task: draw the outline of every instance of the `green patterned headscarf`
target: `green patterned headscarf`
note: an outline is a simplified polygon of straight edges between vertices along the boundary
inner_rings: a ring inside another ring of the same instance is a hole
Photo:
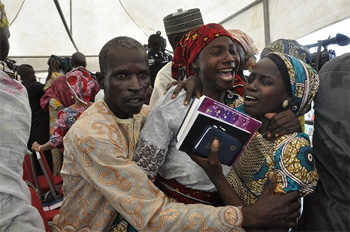
[[[274,52],[273,53],[269,53],[266,57],[274,62],[277,66],[279,70],[286,85],[290,90],[292,97],[292,102],[290,105],[290,109],[297,115],[295,116],[300,116],[308,112],[311,108],[311,104],[317,92],[319,85],[319,78],[315,70],[311,66],[300,60],[292,56],[286,54]]]
[[[296,40],[284,39],[278,39],[269,45],[265,47],[268,48],[273,52],[278,52],[290,55],[299,59],[307,63],[311,63],[311,56],[310,52],[308,48],[304,46],[299,44]]]
[[[4,7],[4,4],[2,4],[1,0],[0,1],[0,21],[1,19],[0,24],[0,29],[5,27],[9,25],[9,23],[7,19],[6,14]]]

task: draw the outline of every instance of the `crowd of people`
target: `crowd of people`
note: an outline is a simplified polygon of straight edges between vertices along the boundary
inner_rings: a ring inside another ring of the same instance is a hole
[[[350,185],[349,161],[350,149],[349,133],[350,108],[343,100],[349,99],[350,53],[335,58],[326,63],[318,73],[309,65],[310,54],[307,48],[292,40],[280,39],[265,47],[258,62],[256,56],[259,52],[250,36],[239,29],[227,29],[215,23],[205,24],[199,8],[174,13],[164,17],[164,27],[174,54],[165,59],[160,51],[164,51],[164,43],[159,33],[149,37],[149,52],[138,40],[125,36],[119,36],[108,41],[99,52],[99,71],[94,74],[88,70],[85,55],[79,52],[73,54],[69,63],[53,55],[48,60],[49,71],[45,85],[37,81],[34,68],[28,64],[21,64],[15,74],[1,61],[0,79],[0,97],[3,105],[0,112],[0,231],[44,231],[44,225],[36,208],[31,206],[29,188],[22,178],[23,159],[28,150],[44,152],[54,175],[60,175],[63,180],[63,203],[53,221],[53,231],[302,231],[350,231],[350,203],[348,193]],[[205,95],[256,119],[262,123],[235,164],[230,166],[221,164],[218,158],[221,143],[216,137],[210,145],[210,155],[205,158],[182,152],[176,148],[176,135],[193,99]],[[0,28],[1,60],[7,57],[9,49],[9,31],[4,6],[0,1],[1,24]],[[313,143],[303,129],[304,123],[303,116],[313,105],[315,110]],[[158,58],[162,58],[161,64],[155,65]],[[37,174],[41,168],[37,163]]]

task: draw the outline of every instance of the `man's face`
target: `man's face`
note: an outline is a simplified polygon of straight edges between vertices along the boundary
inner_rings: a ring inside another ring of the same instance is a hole
[[[107,55],[107,67],[109,67],[103,77],[103,81],[105,96],[105,100],[108,106],[115,115],[119,118],[124,119],[132,117],[135,114],[139,113],[145,101],[145,94],[151,83],[147,55],[142,49],[130,49],[123,48],[119,49],[116,49]]]
[[[33,68],[29,68],[27,76],[29,82],[35,82],[36,81],[36,77],[35,72]]]

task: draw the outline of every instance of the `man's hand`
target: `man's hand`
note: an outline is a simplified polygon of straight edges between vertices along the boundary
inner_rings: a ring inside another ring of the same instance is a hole
[[[295,114],[289,109],[276,114],[278,113],[271,113],[265,114],[265,118],[270,119],[270,124],[268,129],[267,138],[274,138],[288,134],[290,134],[296,132],[301,132],[301,126],[299,121]]]
[[[243,227],[260,227],[283,228],[288,228],[293,227],[297,225],[297,219],[299,216],[300,202],[299,204],[298,198],[300,195],[298,191],[296,191],[286,194],[277,194],[274,192],[276,187],[276,180],[273,174],[271,172],[269,175],[269,181],[268,185],[264,190],[254,205],[242,209],[244,218]]]
[[[186,105],[190,102],[191,98],[195,97],[200,98],[202,94],[201,85],[201,83],[198,77],[194,76],[191,76],[182,81],[176,82],[172,82],[168,84],[166,91],[168,91],[172,86],[176,85],[176,87],[171,97],[172,99],[176,98],[181,89],[185,89],[187,91],[186,96],[184,103],[184,105]]]

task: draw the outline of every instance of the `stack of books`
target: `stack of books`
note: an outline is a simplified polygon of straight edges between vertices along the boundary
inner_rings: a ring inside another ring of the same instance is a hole
[[[220,162],[226,165],[233,165],[242,153],[254,134],[261,125],[261,122],[230,107],[222,103],[203,95],[200,99],[195,99],[188,110],[186,115],[177,134],[177,149],[189,154],[205,157],[209,157],[210,146],[215,137],[218,139],[220,144],[219,157]]]

